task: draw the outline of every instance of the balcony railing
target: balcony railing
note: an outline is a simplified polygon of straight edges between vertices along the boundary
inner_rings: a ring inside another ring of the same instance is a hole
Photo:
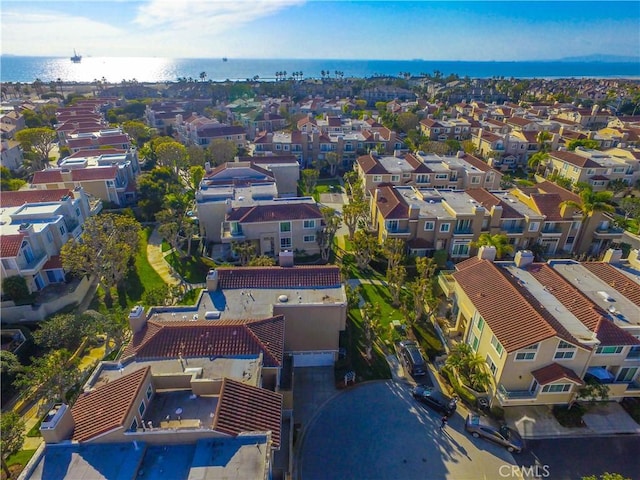
[[[627,387],[627,391],[640,391],[640,380],[636,380],[634,381],[629,383]]]
[[[244,233],[243,233],[241,228],[232,228],[228,222],[223,222],[221,230],[221,240],[226,241],[244,240],[246,238]]]
[[[541,231],[542,234],[560,234],[562,233],[562,229],[560,227],[554,226],[556,227],[543,227]]]
[[[501,226],[501,230],[506,233],[509,234],[519,234],[524,232],[524,227],[521,225],[516,225],[514,226]]]
[[[41,253],[34,253],[34,258],[33,260],[22,265],[20,265],[20,272],[23,274],[33,275],[40,271],[48,259],[47,254],[43,252]]]
[[[504,385],[500,384],[498,390],[498,395],[504,400],[521,400],[532,399],[536,398],[537,394],[535,391],[525,390],[509,390],[504,387]]]
[[[470,227],[464,227],[462,228],[455,228],[454,230],[454,234],[473,234],[473,229]]]

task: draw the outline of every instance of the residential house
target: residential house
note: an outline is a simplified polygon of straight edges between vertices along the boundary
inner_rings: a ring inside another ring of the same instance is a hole
[[[0,123],[2,135],[1,136],[2,140],[6,140],[15,138],[15,134],[26,127],[24,115],[17,110],[13,110],[6,113],[2,113],[0,116]]]
[[[114,128],[98,130],[94,130],[94,127],[90,127],[88,132],[64,134],[64,140],[66,145],[73,154],[81,150],[97,150],[103,148],[108,148],[128,150],[132,147],[129,137],[119,128]]]
[[[0,196],[1,218],[0,226],[1,266],[1,278],[5,278],[18,275],[25,279],[30,292],[40,291],[49,285],[65,282],[65,273],[59,255],[61,248],[68,240],[78,238],[82,231],[82,226],[91,213],[87,196],[81,188],[65,189],[6,191]]]
[[[421,132],[428,138],[435,141],[444,141],[454,139],[460,141],[470,139],[472,131],[472,124],[467,118],[453,118],[449,119],[445,116],[442,120],[436,120],[432,118],[422,119],[419,124]]]
[[[145,119],[148,126],[156,129],[162,134],[166,135],[174,126],[178,120],[177,114],[184,115],[186,112],[187,102],[183,101],[166,101],[162,102],[156,102],[146,105],[145,110]]]
[[[609,385],[609,399],[619,401],[625,396],[640,396],[640,386],[637,375],[640,364],[640,308],[590,273],[591,268],[602,268],[597,264],[561,261],[544,264],[534,263],[532,252],[520,251],[513,262],[493,262],[495,250],[485,249],[477,256],[456,265],[455,273],[441,275],[440,284],[453,302],[454,333],[458,333],[477,355],[483,358],[492,378],[488,391],[492,404],[502,406],[570,404],[577,399],[580,387],[592,379]],[[623,321],[611,307],[620,298]],[[629,279],[621,269],[618,274]],[[609,300],[602,294],[598,300],[599,293],[607,293]],[[631,288],[639,289],[637,282]]]
[[[5,140],[3,139],[0,144],[0,166],[5,167],[12,171],[16,171],[22,169],[24,160],[23,152],[19,142],[12,140]]]

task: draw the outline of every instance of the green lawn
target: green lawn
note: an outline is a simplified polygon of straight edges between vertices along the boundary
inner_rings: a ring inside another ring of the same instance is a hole
[[[392,300],[387,287],[382,285],[365,284],[361,286],[361,294],[366,303],[379,306],[381,315],[380,318],[381,329],[385,332],[390,332],[390,323],[395,320],[404,321],[404,317],[398,308],[392,306]],[[384,340],[388,340],[385,335]]]
[[[386,279],[384,275],[372,268],[368,268],[363,270],[359,269],[357,265],[353,254],[347,253],[342,256],[342,263],[347,273],[348,278],[357,278],[364,279],[385,281]]]
[[[190,306],[195,305],[195,303],[198,299],[202,290],[203,289],[192,289],[187,292],[180,301],[179,304],[181,305],[185,305]]]
[[[188,257],[182,257],[179,253],[175,251],[165,257],[166,261],[178,272],[187,283],[201,283],[205,282],[208,270],[216,266],[214,263],[199,256],[192,255]]]
[[[6,462],[8,466],[19,465],[26,466],[30,459],[32,458],[36,451],[35,449],[31,450],[22,450],[12,455],[7,458]]]

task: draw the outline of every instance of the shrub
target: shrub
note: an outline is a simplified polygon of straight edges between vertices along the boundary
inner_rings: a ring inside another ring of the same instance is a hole
[[[571,428],[584,427],[584,423],[582,418],[587,409],[582,404],[574,404],[572,407],[557,405],[553,407],[552,412],[558,422],[564,427]]]
[[[474,406],[476,403],[476,399],[474,395],[468,390],[461,385],[458,381],[456,377],[448,367],[443,367],[441,370],[442,375],[447,381],[457,395],[469,406]]]
[[[24,302],[30,299],[31,295],[25,279],[21,276],[16,275],[14,276],[6,277],[2,283],[2,288],[5,294],[12,300],[17,303]]]

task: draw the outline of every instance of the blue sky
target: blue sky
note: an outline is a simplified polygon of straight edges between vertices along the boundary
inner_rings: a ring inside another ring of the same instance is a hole
[[[640,57],[640,1],[530,2],[526,1],[474,2],[401,1],[237,0],[230,2],[215,0],[102,0],[62,1],[3,0],[0,12],[1,50],[4,54],[45,56],[68,56],[75,47],[83,55],[100,56],[121,56],[269,58],[398,59],[453,60],[538,60],[597,54],[622,55]]]

